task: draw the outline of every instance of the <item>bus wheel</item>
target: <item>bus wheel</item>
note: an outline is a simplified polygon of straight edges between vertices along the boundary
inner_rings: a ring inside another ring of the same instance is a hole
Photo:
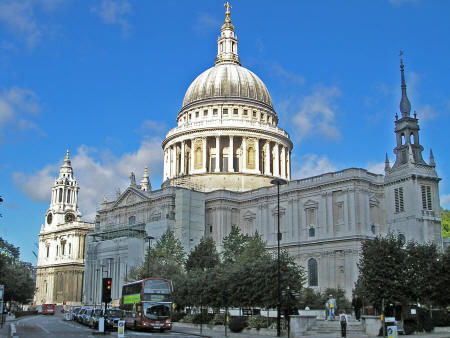
[[[160,331],[162,333],[164,333],[165,329],[163,328],[161,328]]]
[[[135,320],[134,322],[133,329],[136,330],[137,330],[137,324]]]

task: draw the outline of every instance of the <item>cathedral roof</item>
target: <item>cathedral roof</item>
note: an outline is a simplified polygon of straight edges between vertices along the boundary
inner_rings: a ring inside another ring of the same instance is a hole
[[[185,95],[183,102],[183,108],[188,104],[214,98],[243,98],[258,101],[273,107],[271,98],[268,89],[259,77],[249,70],[235,63],[220,63],[205,71],[197,77],[189,87]]]
[[[217,40],[217,55],[214,66],[205,71],[196,78],[189,87],[184,97],[182,110],[192,103],[199,103],[202,101],[214,99],[242,99],[254,101],[265,104],[273,108],[271,97],[265,85],[259,77],[249,70],[241,66],[238,54],[238,40],[234,31],[234,27],[231,23],[229,10],[231,7],[228,2],[224,5],[227,7],[225,22],[221,29],[220,35]]]

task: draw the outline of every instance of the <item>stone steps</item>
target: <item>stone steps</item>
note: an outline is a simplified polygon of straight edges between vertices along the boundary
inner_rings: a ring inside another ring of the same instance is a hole
[[[310,335],[312,336],[335,337],[341,337],[341,332],[340,321],[336,320],[327,321],[322,319],[318,319],[314,325],[310,329],[303,334],[306,336]],[[349,321],[347,324],[347,337],[368,337],[365,333],[361,323],[358,321]]]

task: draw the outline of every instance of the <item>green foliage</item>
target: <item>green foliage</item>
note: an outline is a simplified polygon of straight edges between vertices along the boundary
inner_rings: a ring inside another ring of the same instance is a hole
[[[327,288],[322,294],[322,307],[320,308],[324,308],[325,306],[326,301],[329,299],[329,295],[332,294],[334,299],[336,299],[336,306],[338,310],[338,311],[352,308],[351,303],[345,296],[345,292],[343,289],[337,288]]]
[[[172,321],[175,322],[179,322],[186,316],[185,312],[181,311],[174,311],[172,314]]]
[[[213,318],[209,323],[211,325],[224,325],[225,321],[225,314],[223,313],[216,313]]]
[[[195,324],[207,324],[213,319],[214,315],[209,313],[198,313],[194,315],[193,316],[192,323]]]
[[[209,237],[205,237],[200,240],[200,242],[189,255],[186,264],[186,270],[190,271],[194,269],[199,269],[205,271],[213,268],[217,266],[220,262],[219,254],[218,254],[215,243],[213,239]]]
[[[360,294],[377,308],[381,309],[381,300],[384,298],[386,302],[392,303],[399,302],[401,303],[405,301],[405,271],[404,267],[406,255],[401,238],[395,236],[391,234],[385,237],[377,237],[373,239],[364,241],[362,245],[360,259],[358,264],[359,270],[358,285],[357,289]]]
[[[25,303],[32,299],[34,292],[34,282],[31,276],[32,272],[32,267],[30,263],[23,262],[19,260],[20,252],[18,248],[4,240],[0,237],[0,284],[5,285],[4,301],[14,301],[20,303]]]
[[[242,331],[246,326],[246,322],[245,318],[241,317],[231,317],[229,324],[230,331],[237,333]]]
[[[443,327],[450,326],[450,312],[446,309],[443,309],[439,310],[433,310],[432,313],[432,320],[433,326],[438,327]]]
[[[148,277],[160,277],[172,280],[174,279],[182,273],[182,269],[185,259],[185,253],[180,241],[175,237],[172,231],[168,229],[160,238],[156,243],[154,247],[150,248],[147,253],[145,258],[144,265],[132,268],[127,276],[127,281],[133,281]]]
[[[448,247],[443,254],[440,255],[438,265],[439,272],[433,279],[432,281],[435,286],[435,289],[431,296],[434,303],[440,306],[445,307],[450,305],[450,292],[446,292],[443,290],[448,290],[448,286],[450,285],[450,247]]]
[[[182,323],[193,323],[193,321],[194,315],[192,314],[188,314],[184,316],[180,321]]]
[[[300,295],[299,306],[300,309],[304,309],[308,306],[311,310],[316,309],[323,309],[324,305],[323,299],[323,295],[319,292],[316,292],[314,289],[310,288],[304,288]]]
[[[258,330],[261,328],[267,328],[268,323],[267,322],[267,318],[260,315],[254,315],[249,318],[247,323],[248,327],[258,329]]]
[[[222,243],[223,247],[222,257],[224,263],[231,263],[236,262],[243,252],[249,237],[240,233],[240,231],[238,227],[232,224],[232,228],[230,234],[224,238]]]
[[[428,333],[433,331],[434,327],[432,320],[431,321],[430,311],[426,309],[420,308],[419,307],[417,314],[417,331],[420,332],[428,332]]]
[[[441,207],[441,212],[442,230],[442,234],[443,238],[450,238],[450,210],[442,209]]]

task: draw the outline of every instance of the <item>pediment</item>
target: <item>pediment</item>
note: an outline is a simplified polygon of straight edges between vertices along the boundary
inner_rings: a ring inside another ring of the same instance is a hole
[[[255,219],[256,217],[256,213],[251,212],[253,211],[248,210],[243,214],[243,218],[247,220]]]
[[[308,200],[304,203],[304,208],[317,208],[318,206],[318,202],[310,199]]]
[[[148,197],[146,196],[141,192],[137,189],[130,187],[128,187],[121,196],[117,199],[112,208],[119,207],[121,207],[135,204],[144,201],[148,200]]]
[[[272,207],[272,215],[277,215],[277,214],[278,209],[276,205],[273,209]],[[285,214],[285,210],[286,210],[284,207],[280,206],[280,215],[284,215]]]

